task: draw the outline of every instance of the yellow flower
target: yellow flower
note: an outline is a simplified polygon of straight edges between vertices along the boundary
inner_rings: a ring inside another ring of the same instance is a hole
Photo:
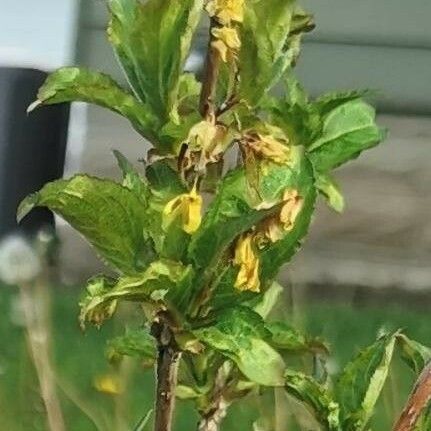
[[[223,24],[228,24],[232,22],[243,22],[244,14],[244,4],[245,0],[209,0],[206,8],[208,12],[211,17],[215,17]]]
[[[112,375],[110,374],[105,375],[97,376],[94,380],[93,384],[95,389],[99,392],[110,395],[118,395],[123,392],[123,388],[121,383],[117,376]]]
[[[295,222],[302,209],[304,201],[296,189],[286,189],[283,196],[281,211],[276,215],[267,219],[258,227],[258,231],[256,235],[257,244],[261,248],[265,246],[268,240],[273,243],[274,243],[282,239],[286,233],[294,229]]]
[[[271,160],[276,163],[280,164],[284,164],[289,162],[291,153],[290,149],[287,145],[288,141],[286,139],[285,144],[271,135],[264,135],[259,133],[249,139],[249,145],[254,152],[264,158]]]
[[[202,201],[202,197],[196,192],[196,184],[190,193],[179,195],[168,202],[163,211],[163,219],[162,224],[165,231],[173,221],[179,218],[181,219],[182,228],[186,233],[191,234],[195,232],[200,227],[202,216],[201,217]]]
[[[236,246],[234,261],[234,264],[240,267],[234,287],[239,290],[244,291],[260,292],[259,267],[259,260],[253,248],[253,234],[247,234],[240,237]]]
[[[224,26],[220,28],[215,28],[212,30],[212,34],[216,39],[212,44],[213,48],[217,50],[223,62],[228,62],[235,58],[241,46],[241,42],[238,33],[236,29]]]

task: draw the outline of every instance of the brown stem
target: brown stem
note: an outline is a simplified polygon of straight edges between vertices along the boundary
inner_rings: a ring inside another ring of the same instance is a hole
[[[155,408],[155,416],[154,431],[171,431],[172,425],[173,414],[175,407],[175,392],[177,381],[178,364],[181,354],[176,345],[173,333],[168,323],[165,321],[164,316],[160,316],[156,322],[152,325],[152,335],[156,338],[158,345],[158,356],[156,373],[157,381]]]
[[[200,99],[200,111],[202,116],[207,119],[215,118],[216,112],[215,103],[217,84],[219,73],[221,59],[217,51],[213,48],[212,44],[215,39],[212,33],[212,29],[218,25],[216,19],[211,19],[209,42],[205,66],[205,70]]]
[[[406,406],[392,431],[412,431],[415,427],[418,420],[421,414],[431,400],[431,361],[425,368],[421,374],[409,399]]]

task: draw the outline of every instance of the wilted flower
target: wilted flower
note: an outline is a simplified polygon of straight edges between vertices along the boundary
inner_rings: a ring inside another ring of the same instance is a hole
[[[184,143],[187,144],[187,151],[184,156],[183,165],[187,169],[194,165],[199,172],[204,171],[207,164],[212,162],[216,162],[224,150],[227,142],[227,128],[223,125],[215,123],[215,120],[203,120],[192,127],[189,132],[187,139]]]
[[[189,132],[187,140],[188,145],[191,150],[200,150],[205,149],[210,146],[216,137],[218,130],[217,125],[210,121],[204,120],[192,126]]]
[[[117,376],[111,374],[102,375],[98,376],[94,379],[93,385],[95,389],[99,392],[110,395],[120,395],[123,391],[123,386],[121,382]]]
[[[213,48],[217,50],[223,62],[227,62],[232,60],[236,57],[239,50],[241,46],[241,42],[238,33],[237,29],[224,26],[220,28],[215,28],[212,30],[212,34],[216,39],[212,44]]]
[[[240,267],[234,287],[239,290],[245,291],[260,292],[259,267],[259,260],[255,252],[253,245],[253,234],[247,234],[240,237],[237,243],[235,251],[234,264]]]
[[[258,228],[256,235],[257,242],[260,248],[261,247],[265,246],[268,241],[274,243],[282,239],[286,233],[291,231],[294,227],[297,218],[302,209],[304,201],[296,189],[286,189],[283,195],[282,206],[279,213],[263,221]]]
[[[207,4],[206,8],[208,12],[211,17],[215,17],[223,24],[228,24],[232,22],[242,22],[244,17],[244,6],[245,0],[210,0]]]
[[[283,141],[270,134],[265,134],[258,133],[254,134],[250,134],[246,135],[247,143],[250,149],[257,155],[265,159],[267,159],[279,164],[284,164],[289,162],[291,154],[291,151],[289,147],[287,138]]]
[[[34,249],[25,238],[19,235],[11,235],[0,242],[0,277],[6,284],[18,284],[27,283],[33,280],[38,276],[42,269],[42,264],[38,255]]]
[[[201,223],[202,197],[197,192],[195,184],[190,193],[180,195],[174,198],[169,202],[168,202],[163,211],[163,226],[165,230],[174,220],[179,219],[181,220],[181,224],[184,231],[190,234],[194,233],[199,227]]]

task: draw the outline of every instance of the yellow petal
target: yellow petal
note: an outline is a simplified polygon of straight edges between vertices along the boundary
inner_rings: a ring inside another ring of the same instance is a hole
[[[234,264],[240,267],[234,287],[239,290],[245,291],[260,292],[259,267],[259,260],[253,248],[253,237],[250,233],[239,238],[235,251]]]
[[[223,24],[228,24],[233,21],[236,22],[242,22],[244,17],[244,0],[210,0],[207,5],[206,8],[210,16],[215,17]]]
[[[186,233],[191,234],[195,232],[199,227],[201,223],[202,197],[197,193],[195,185],[190,193],[183,194],[176,197],[167,203],[163,211],[162,218],[162,226],[165,231],[168,229],[172,222],[180,218],[182,228]]]
[[[290,190],[286,190],[283,197],[284,204],[281,210],[280,215],[280,221],[283,225],[284,231],[289,231],[293,229],[296,219],[301,211],[303,206],[304,200],[299,194],[297,190],[292,189]]]

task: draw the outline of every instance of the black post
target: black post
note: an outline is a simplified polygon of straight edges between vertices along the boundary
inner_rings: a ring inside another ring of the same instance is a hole
[[[37,191],[47,182],[61,177],[63,173],[69,116],[69,105],[65,104],[41,108],[27,116],[26,109],[36,98],[37,91],[46,78],[47,74],[39,70],[19,68],[0,68],[0,238],[18,229],[15,216],[18,204],[27,194]],[[53,216],[48,210],[39,209],[34,211],[24,220],[20,229],[29,234],[33,233],[45,225],[53,225]]]

